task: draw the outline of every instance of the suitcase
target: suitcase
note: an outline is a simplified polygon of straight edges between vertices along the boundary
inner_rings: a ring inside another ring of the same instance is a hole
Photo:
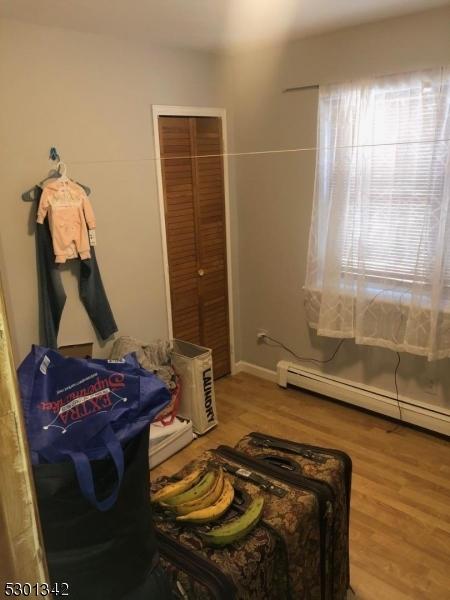
[[[245,502],[256,494],[263,494],[265,498],[263,517],[257,527],[244,539],[223,549],[212,549],[204,546],[194,527],[172,523],[156,513],[155,524],[160,544],[160,554],[175,587],[183,591],[180,597],[198,600],[217,598],[225,600],[302,600],[326,600],[325,572],[321,566],[331,564],[330,528],[331,518],[331,494],[329,488],[298,476],[293,484],[285,479],[284,472],[280,475],[278,467],[274,467],[277,477],[262,475],[265,465],[232,448],[222,446],[215,450],[204,453],[198,460],[184,468],[177,477],[184,477],[197,463],[207,463],[213,466],[221,465],[227,472],[237,492],[237,502],[231,511],[240,512],[245,509]],[[167,482],[168,478],[161,478],[152,487],[154,492]],[[219,576],[214,575],[215,586],[205,577],[219,570]]]
[[[261,433],[253,432],[239,441],[236,448],[264,466],[264,473],[275,477],[275,470],[279,471],[281,477],[292,482],[297,478],[306,478],[328,488],[331,492],[333,506],[330,531],[324,535],[328,540],[322,546],[330,545],[331,556],[325,552],[324,560],[330,564],[322,565],[322,573],[326,580],[324,597],[331,600],[342,600],[346,597],[350,584],[349,543],[349,526],[352,468],[351,458],[345,453],[338,450],[319,447],[283,439]]]
[[[168,519],[166,514],[155,506],[154,521],[161,562],[178,597],[187,600],[286,600],[290,598],[289,587],[285,566],[286,562],[283,541],[279,535],[262,519],[258,524],[243,540],[223,548],[214,548],[204,544],[199,534],[199,527]],[[207,451],[172,478],[161,477],[150,486],[153,493],[167,483],[183,477],[197,465],[206,463],[211,466],[217,466],[221,460],[211,451]],[[235,483],[235,500],[227,513],[219,522],[235,516],[242,512],[249,497],[239,482]],[[253,493],[258,487],[254,486]]]
[[[229,463],[224,468],[245,481],[244,485],[250,495],[262,490],[265,496],[264,520],[283,538],[285,553],[285,569],[289,584],[290,597],[294,600],[331,600],[329,593],[329,573],[332,564],[331,527],[333,520],[332,496],[328,487],[297,474],[294,478],[290,472],[282,470],[277,466],[262,462],[234,448],[219,446],[214,453]],[[286,493],[281,499],[277,492],[281,487]],[[261,490],[254,488],[254,481],[259,481],[257,485]]]

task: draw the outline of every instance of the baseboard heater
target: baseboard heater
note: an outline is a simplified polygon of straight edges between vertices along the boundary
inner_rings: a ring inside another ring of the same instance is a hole
[[[277,382],[282,388],[290,385],[317,393],[391,417],[399,419],[399,412],[396,397],[383,390],[374,387],[358,384],[349,380],[328,375],[319,372],[288,361],[280,361],[277,365]],[[421,402],[399,395],[399,400],[403,421],[446,435],[450,437],[450,410],[424,402]]]

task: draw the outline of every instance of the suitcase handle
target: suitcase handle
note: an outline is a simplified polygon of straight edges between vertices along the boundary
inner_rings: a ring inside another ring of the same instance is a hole
[[[298,463],[286,457],[282,457],[277,455],[263,455],[255,457],[259,460],[271,463],[275,466],[288,470],[292,472],[295,472],[300,470]]]

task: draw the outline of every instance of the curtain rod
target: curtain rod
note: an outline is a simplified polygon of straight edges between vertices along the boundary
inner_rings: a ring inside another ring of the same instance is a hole
[[[299,86],[287,88],[283,90],[282,89],[282,93],[305,90],[310,89],[319,89],[319,84],[313,84],[309,85]]]

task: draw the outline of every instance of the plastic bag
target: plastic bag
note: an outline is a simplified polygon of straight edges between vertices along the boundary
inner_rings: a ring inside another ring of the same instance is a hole
[[[170,394],[163,382],[155,376],[139,366],[136,357],[129,355],[120,361],[66,358],[55,351],[44,347],[34,346],[18,369],[18,373],[27,430],[33,463],[47,462],[54,463],[71,460],[75,468],[80,488],[85,498],[100,510],[108,510],[116,502],[124,470],[122,445],[141,432],[170,400]],[[107,458],[111,457],[114,463],[117,477],[116,484],[107,498],[100,500],[96,497],[94,480],[90,460]]]

